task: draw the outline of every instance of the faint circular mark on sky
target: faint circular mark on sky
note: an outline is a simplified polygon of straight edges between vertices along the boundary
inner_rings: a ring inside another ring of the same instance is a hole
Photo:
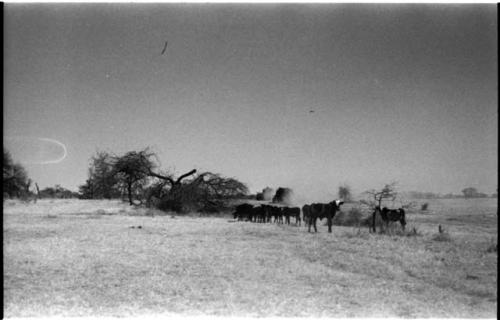
[[[22,164],[56,164],[61,162],[67,157],[67,150],[64,144],[54,139],[39,137],[6,136],[8,137],[4,137],[4,145],[11,155],[14,162],[18,162]]]

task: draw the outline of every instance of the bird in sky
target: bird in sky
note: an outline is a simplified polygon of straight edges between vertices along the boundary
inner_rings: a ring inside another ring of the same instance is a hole
[[[310,110],[309,113],[314,113],[315,111],[314,110]]]
[[[162,51],[161,54],[162,55],[166,52],[168,41],[166,41]]]

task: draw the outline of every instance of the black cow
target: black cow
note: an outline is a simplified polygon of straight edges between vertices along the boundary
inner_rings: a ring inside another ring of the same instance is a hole
[[[403,231],[405,230],[406,221],[405,217],[405,213],[404,209],[401,208],[397,209],[389,209],[385,207],[381,210],[379,206],[377,206],[374,211],[372,215],[372,228],[374,232],[376,232],[375,221],[376,213],[378,212],[386,226],[387,227],[390,222],[392,222],[399,221],[402,227]]]
[[[271,221],[272,223],[273,211],[273,207],[269,205],[263,205],[266,211],[266,222],[270,223]]]
[[[285,222],[286,220],[289,225],[290,223],[290,217],[296,218],[295,219],[296,226],[297,224],[300,226],[301,219],[300,216],[301,209],[298,207],[284,207],[283,209],[285,218]]]
[[[291,209],[288,207],[282,207],[281,210],[282,210],[282,214],[284,218],[284,223],[290,225],[290,213],[289,209]]]
[[[252,221],[260,223],[265,223],[266,217],[266,209],[262,204],[261,206],[257,206],[253,208],[252,213],[254,220]]]
[[[253,205],[245,203],[237,206],[236,206],[235,210],[236,210],[233,214],[234,219],[238,219],[239,221],[243,220],[247,221],[248,220],[252,221],[253,211]]]
[[[305,222],[304,226],[308,225],[309,221],[310,211],[310,205],[307,204],[302,207],[303,218],[304,224]]]
[[[332,231],[332,221],[336,213],[340,208],[340,207],[344,202],[340,200],[336,200],[327,204],[315,203],[310,205],[308,233],[311,229],[312,224],[316,233],[317,232],[316,221],[318,217],[321,221],[325,216],[327,218],[328,232],[331,233]]]
[[[282,208],[277,206],[271,206],[272,210],[272,214],[274,218],[274,222],[279,224],[283,223],[283,215]]]
[[[270,222],[272,215],[272,206],[263,204],[261,205],[262,209],[262,213],[261,211],[262,218],[262,222]]]

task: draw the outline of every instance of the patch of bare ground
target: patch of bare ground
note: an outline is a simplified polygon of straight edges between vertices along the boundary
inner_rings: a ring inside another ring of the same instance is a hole
[[[308,233],[305,227],[236,222],[226,218],[200,218],[159,214],[149,215],[119,202],[66,200],[50,202],[40,201],[35,205],[4,203],[4,308],[6,317],[47,316],[133,316],[149,314],[164,314],[271,317],[275,316],[352,317],[414,317],[496,318],[497,280],[497,253],[491,250],[495,229],[478,235],[473,223],[461,229],[444,224],[450,241],[435,241],[438,223],[443,223],[438,212],[427,214],[426,221],[419,222],[417,215],[409,215],[409,227],[418,229],[419,235],[374,234],[365,229],[335,226],[331,235],[323,225],[318,227],[318,233]],[[488,209],[481,208],[487,216]]]

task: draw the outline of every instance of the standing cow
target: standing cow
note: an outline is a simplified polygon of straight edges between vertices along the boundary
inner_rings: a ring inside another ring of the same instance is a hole
[[[264,211],[264,215],[265,217],[264,222],[268,222],[266,223],[272,222],[273,207],[269,205],[261,204],[263,205],[261,205]]]
[[[248,220],[252,221],[253,205],[245,203],[239,205],[234,209],[237,210],[233,213],[234,219],[238,219],[239,221],[243,220],[248,221]]]
[[[284,213],[284,215],[288,225],[289,223],[290,225],[290,217],[296,218],[295,219],[295,223],[300,226],[301,219],[300,216],[301,209],[298,207],[285,207],[284,209],[283,207]]]
[[[303,216],[304,226],[308,225],[309,221],[310,211],[310,205],[307,204],[303,206],[302,209]]]
[[[406,221],[405,216],[405,212],[403,208],[395,209],[389,209],[385,207],[381,210],[379,206],[377,206],[374,211],[372,215],[372,228],[375,233],[376,231],[376,227],[375,225],[377,212],[381,217],[383,222],[384,222],[386,229],[387,229],[389,223],[392,222],[399,221],[402,227],[403,232],[405,229]]]
[[[263,223],[265,223],[266,215],[266,209],[263,204],[260,206],[253,207],[252,214],[254,218],[254,222]]]
[[[311,232],[311,225],[313,225],[315,232],[317,232],[316,221],[318,217],[321,221],[325,217],[327,218],[328,232],[331,233],[332,231],[332,222],[336,212],[340,210],[340,207],[344,202],[340,200],[336,200],[327,204],[319,203],[314,203],[310,205],[309,212],[308,232]]]
[[[280,224],[284,223],[283,222],[283,215],[282,208],[277,206],[272,206],[272,210],[274,218],[274,222]]]
[[[284,223],[290,225],[290,213],[289,209],[291,209],[288,207],[282,207],[281,210],[282,210],[282,214],[284,218]]]

